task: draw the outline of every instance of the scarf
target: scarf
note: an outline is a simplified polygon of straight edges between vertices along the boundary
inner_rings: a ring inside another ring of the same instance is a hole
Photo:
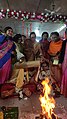
[[[48,53],[51,54],[58,54],[56,53],[60,52],[62,45],[62,40],[60,38],[60,40],[56,42],[52,41],[51,42],[49,46],[49,48]]]

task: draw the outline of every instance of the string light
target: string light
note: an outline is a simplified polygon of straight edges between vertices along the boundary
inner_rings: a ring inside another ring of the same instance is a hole
[[[19,10],[15,10],[5,9],[7,10],[3,9],[0,9],[0,15],[1,19],[4,18],[8,17],[6,18],[12,18],[19,19],[23,21],[28,20],[36,20],[36,19],[42,22],[52,22],[50,21],[55,22],[65,22],[66,24],[67,20],[67,16],[65,15],[58,15],[54,14],[56,15],[51,15],[48,13],[49,14],[45,13],[37,13],[33,12],[33,13]]]

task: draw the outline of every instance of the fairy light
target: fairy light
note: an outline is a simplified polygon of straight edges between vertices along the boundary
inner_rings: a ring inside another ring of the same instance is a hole
[[[42,13],[29,12],[18,10],[2,9],[0,9],[0,16],[2,14],[4,17],[5,19],[7,15],[7,18],[14,18],[22,20],[29,20],[34,19],[34,20],[38,19],[40,21],[45,22],[49,22],[47,21],[52,22],[50,21],[54,22],[58,22],[62,21],[66,23],[67,21],[67,16],[65,15],[52,15],[45,13],[42,12]],[[3,18],[3,17],[2,16],[2,18]]]

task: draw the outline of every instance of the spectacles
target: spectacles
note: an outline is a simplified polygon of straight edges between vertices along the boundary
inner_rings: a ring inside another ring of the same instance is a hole
[[[37,38],[35,37],[31,37],[31,39],[33,38]]]

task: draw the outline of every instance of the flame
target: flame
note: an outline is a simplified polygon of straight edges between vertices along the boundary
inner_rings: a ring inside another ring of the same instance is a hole
[[[50,84],[49,83],[49,79],[47,78],[46,77],[44,81],[42,81],[43,89],[43,95],[40,95],[39,99],[41,103],[42,110],[42,114],[46,116],[47,119],[52,119],[51,115],[53,114],[53,110],[55,107],[55,102],[54,98],[50,96],[51,90],[52,89]],[[44,117],[44,119],[45,119],[45,118]]]

